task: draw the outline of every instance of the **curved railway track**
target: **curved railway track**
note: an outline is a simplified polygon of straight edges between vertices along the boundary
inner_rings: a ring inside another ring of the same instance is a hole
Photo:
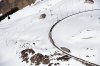
[[[52,34],[53,30],[57,24],[64,20],[65,19],[69,18],[69,17],[77,15],[82,13],[94,11],[100,10],[100,9],[95,9],[91,10],[88,10],[75,13],[63,18],[60,20],[59,20],[54,24],[53,25],[50,29],[49,34],[48,33],[50,41],[53,45],[54,46],[59,50],[66,54],[67,55],[71,58],[72,58],[82,63],[83,64],[87,65],[88,66],[100,66],[100,65],[87,61],[83,59],[77,57],[68,53],[69,52],[64,51],[59,47],[58,47],[53,39]]]

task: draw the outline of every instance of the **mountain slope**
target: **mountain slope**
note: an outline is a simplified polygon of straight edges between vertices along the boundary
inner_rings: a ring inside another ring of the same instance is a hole
[[[32,49],[36,52],[35,53],[34,55],[38,53],[42,54],[43,55],[48,55],[50,60],[50,63],[46,64],[41,63],[39,66],[49,66],[51,62],[52,64],[53,62],[52,66],[56,66],[56,64],[57,63],[59,63],[57,66],[86,66],[75,60],[71,59],[67,60],[69,61],[61,60],[58,61],[57,58],[62,57],[64,54],[54,47],[50,41],[48,37],[48,34],[51,27],[56,21],[65,17],[72,14],[76,13],[80,11],[96,9],[99,9],[100,5],[97,3],[100,3],[99,0],[96,0],[94,4],[86,4],[85,5],[84,0],[75,0],[77,1],[72,0],[68,1],[69,0],[48,0],[40,1],[38,0],[36,4],[34,5],[28,6],[21,10],[11,15],[11,19],[9,21],[7,18],[2,21],[1,20],[0,27],[0,66],[27,66],[31,65],[31,61],[32,60],[28,59],[29,63],[23,62],[21,61],[24,59],[20,58],[21,56],[21,51],[25,50],[26,49]],[[100,11],[91,11],[93,12],[88,12],[73,16],[64,20],[55,27],[53,31],[53,37],[58,47],[64,47],[68,48],[71,52],[70,54],[86,60],[100,65],[100,60],[98,59],[100,56],[99,57],[99,52],[100,44],[99,46],[100,40],[99,42],[100,37],[99,32],[100,34],[100,28],[99,30],[100,24],[100,19],[97,18],[100,18]],[[40,15],[42,14],[44,13],[46,14],[46,18],[44,19],[40,19]],[[31,58],[32,54],[27,53],[29,54],[29,58]],[[33,63],[33,66],[35,66],[35,63]],[[52,60],[52,59],[56,59],[57,60]],[[60,53],[61,55],[58,54]],[[55,55],[53,56],[50,55]],[[59,55],[56,55],[57,54]]]

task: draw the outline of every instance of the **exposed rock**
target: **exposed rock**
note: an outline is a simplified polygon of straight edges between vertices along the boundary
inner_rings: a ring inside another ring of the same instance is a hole
[[[9,17],[9,15],[13,14],[14,13],[19,10],[16,6],[15,8],[11,9],[10,11],[5,13],[4,15],[0,16],[0,21],[4,19],[8,16]],[[7,18],[9,19],[11,18]]]
[[[94,65],[88,64],[84,64],[87,66],[92,66]]]
[[[28,5],[32,5],[30,4],[35,3],[36,0],[4,0],[0,1],[0,13],[5,14],[7,12],[9,12],[12,8],[19,7],[17,8],[21,9],[27,6]]]
[[[49,63],[49,65],[47,66],[52,66],[53,63]]]
[[[43,64],[47,64],[50,63],[49,56],[45,55],[43,58],[42,62]]]
[[[34,56],[32,56],[30,60],[31,60],[31,64],[35,63],[35,65],[39,65],[42,61],[43,59],[43,55],[39,53],[35,54]]]
[[[35,54],[34,53],[36,52],[32,49],[26,49],[22,51],[21,50],[21,54],[24,54],[28,52],[29,53]]]
[[[64,47],[59,47],[64,51],[65,51],[69,53],[71,53],[71,52],[68,48]]]
[[[55,51],[53,55],[53,56],[56,55],[63,55],[59,52]]]
[[[49,61],[49,56],[45,55],[45,56],[39,53],[38,53],[34,55],[33,55],[30,60],[31,60],[31,64],[35,63],[35,65],[39,65],[40,63],[45,64],[49,64],[50,60]]]
[[[27,64],[28,62],[28,55],[29,54],[25,53],[21,55],[22,61],[26,61]]]
[[[71,58],[69,56],[65,55],[61,57],[56,58],[58,59],[56,60],[67,61]]]
[[[32,5],[30,4],[35,3],[36,0],[4,0],[0,1],[0,14],[2,14],[2,16],[0,16],[0,21],[4,19],[8,16],[14,13],[20,9],[21,9],[27,6],[28,5]],[[15,11],[14,10],[15,9],[17,8],[17,10]],[[13,11],[15,12],[11,12]],[[9,17],[8,19],[10,19]]]
[[[60,54],[55,54],[55,52],[53,56],[48,55],[44,55],[40,53],[34,53],[36,52],[32,49],[24,49],[26,50],[22,50],[21,53],[22,62],[25,61],[27,63],[29,63],[30,61],[31,65],[35,64],[37,66],[38,65],[39,66],[41,64],[48,65],[49,66],[53,66],[51,65],[57,66],[61,64],[59,62],[57,63],[53,62],[55,63],[51,63],[49,62],[56,60],[57,61],[61,60],[60,61],[67,61],[71,58],[69,56]],[[54,51],[57,53],[60,53],[56,51]],[[28,55],[31,53],[31,56]],[[58,58],[58,56],[59,56],[59,57]]]
[[[60,65],[60,63],[54,63],[55,66]]]
[[[45,13],[40,15],[40,19],[42,19],[46,18],[46,14]]]
[[[89,55],[86,55],[86,57],[89,57]]]
[[[33,55],[35,52],[35,51],[31,49],[26,49],[22,51],[21,52],[21,57],[23,62],[24,60],[27,64],[29,62],[28,59],[29,59],[28,54],[32,53]]]
[[[93,4],[95,2],[92,0],[85,0],[85,3]]]

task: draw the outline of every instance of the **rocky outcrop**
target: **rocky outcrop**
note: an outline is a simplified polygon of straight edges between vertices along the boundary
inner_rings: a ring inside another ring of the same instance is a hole
[[[92,0],[85,0],[85,3],[93,4],[95,2]]]
[[[30,5],[33,3],[35,3],[36,0],[3,0],[1,1],[0,2],[0,13],[4,14],[8,12],[12,9],[16,7],[18,7],[20,9],[24,8],[25,6]]]
[[[0,21],[1,21],[7,17],[7,15],[9,20],[11,18],[8,16],[14,13],[19,10],[18,7],[14,7],[16,8],[13,8],[8,12],[4,14],[1,16],[0,17]]]

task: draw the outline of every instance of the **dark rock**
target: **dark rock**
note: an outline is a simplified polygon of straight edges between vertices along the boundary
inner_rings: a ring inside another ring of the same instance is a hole
[[[92,0],[85,0],[85,3],[93,4],[95,2]]]
[[[0,3],[0,13],[5,14],[7,12],[9,12],[12,8],[19,7],[17,8],[21,9],[27,6],[28,5],[32,5],[30,4],[35,3],[36,0],[2,0]]]
[[[28,52],[30,55],[30,53],[34,54],[36,52],[34,50],[30,49],[26,49],[21,51],[21,55],[22,61],[26,61],[26,63],[30,62],[27,60],[29,59],[28,56]]]
[[[10,16],[8,16],[8,19],[10,19]]]
[[[8,16],[14,13],[19,10],[16,6],[15,8],[12,9],[8,12],[7,12],[1,16],[0,17],[0,21],[4,19]]]
[[[36,63],[34,64],[38,65],[42,62],[43,58],[43,55],[39,53],[35,54],[34,56],[32,56],[30,60],[31,60],[31,63]]]
[[[93,65],[86,63],[84,64],[87,66],[93,66]]]
[[[42,19],[46,18],[46,14],[45,13],[40,15],[40,19]]]
[[[55,66],[60,65],[60,63],[54,63]]]
[[[28,58],[29,60],[28,55],[26,52],[25,54],[23,54],[21,55],[22,61],[26,61],[27,64],[28,62]]]
[[[69,53],[71,53],[71,52],[68,48],[64,47],[59,47],[64,51],[65,51]]]
[[[32,49],[26,49],[22,51],[21,50],[21,54],[25,54],[26,52],[34,54],[36,52]]]
[[[85,57],[90,57],[88,55]]]
[[[49,64],[50,63],[49,56],[45,55],[43,58],[43,59],[42,63],[45,64]]]
[[[63,61],[67,61],[71,58],[69,56],[65,55],[61,57],[59,57],[57,58],[58,62],[59,60]]]
[[[53,63],[49,63],[49,65],[47,66],[52,66]]]

